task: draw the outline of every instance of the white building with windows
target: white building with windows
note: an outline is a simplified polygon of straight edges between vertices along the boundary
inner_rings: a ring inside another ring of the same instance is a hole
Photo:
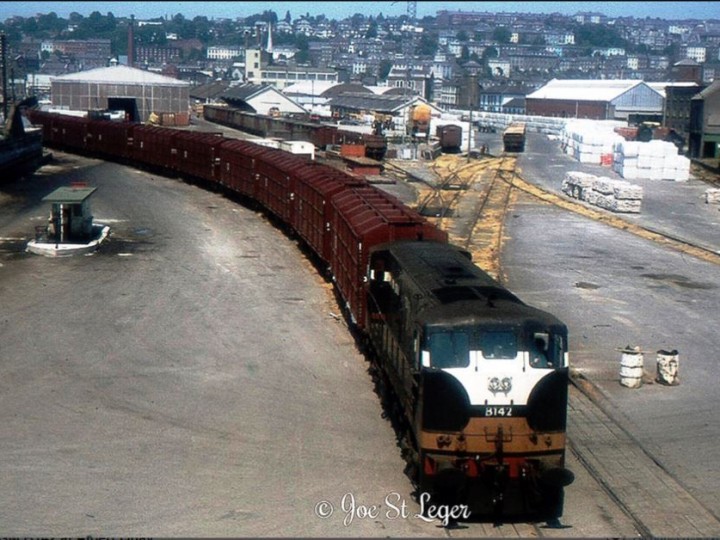
[[[207,59],[214,60],[229,60],[243,55],[244,48],[237,46],[210,46],[207,50]]]
[[[702,46],[688,46],[686,56],[694,60],[699,63],[704,63],[707,58],[707,51],[706,47]]]

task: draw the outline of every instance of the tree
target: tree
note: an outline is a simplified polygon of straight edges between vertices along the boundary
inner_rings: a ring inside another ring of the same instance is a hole
[[[382,59],[379,64],[378,69],[378,78],[381,80],[386,80],[392,68],[393,64],[392,60],[386,59]]]
[[[66,25],[66,21],[60,19],[55,12],[51,12],[44,15],[39,15],[37,19],[38,29],[41,31],[52,33],[58,33],[64,29]]]
[[[580,46],[601,47],[625,47],[627,43],[621,36],[616,28],[607,25],[595,24],[584,24],[578,26],[574,32],[576,44]]]
[[[504,27],[496,27],[493,32],[493,40],[500,43],[506,44],[510,42],[511,36],[511,32],[508,28]]]
[[[365,36],[366,39],[375,38],[377,38],[378,35],[377,28],[378,27],[377,22],[373,21],[370,24]]]
[[[37,21],[32,17],[30,18],[24,19],[22,26],[22,32],[27,34],[31,34],[37,32],[38,28]]]
[[[265,22],[270,23],[274,26],[277,24],[278,18],[277,14],[272,10],[265,10],[262,15],[262,20]]]
[[[494,47],[488,47],[483,50],[481,58],[484,62],[485,61],[491,58],[495,58],[499,57],[499,53],[497,49]]]
[[[420,41],[416,49],[416,54],[423,56],[434,56],[437,51],[438,45],[438,38],[436,34],[430,33],[423,33],[420,39]]]
[[[359,13],[355,13],[350,19],[350,22],[353,29],[358,29],[360,25],[364,23],[365,19],[364,15]]]
[[[290,22],[291,24],[291,15],[289,10],[287,10],[284,19],[284,21],[289,24]]]
[[[196,16],[193,20],[194,27],[195,31],[193,36],[199,40],[204,43],[208,43],[210,39],[211,31],[210,33],[211,27],[210,22],[206,16]]]
[[[680,51],[680,44],[677,42],[672,42],[669,46],[664,49],[664,54],[667,55],[673,59],[675,59],[679,57]]]
[[[297,34],[296,45],[298,51],[295,55],[295,60],[300,64],[304,64],[310,61],[309,49],[309,45],[307,37],[303,34]]]
[[[457,32],[456,37],[457,41],[465,42],[469,40],[469,36],[466,30],[461,30]]]

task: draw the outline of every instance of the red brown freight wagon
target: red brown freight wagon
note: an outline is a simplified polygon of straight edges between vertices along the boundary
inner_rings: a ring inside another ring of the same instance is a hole
[[[201,179],[214,182],[219,179],[219,147],[225,140],[221,133],[214,133],[181,131],[174,138],[176,161],[175,165],[179,171]]]
[[[53,121],[52,133],[52,140],[55,146],[63,150],[77,151],[83,153],[86,149],[85,139],[88,120],[84,118],[63,115],[59,115],[59,117]]]
[[[108,121],[109,120],[89,120],[86,126],[86,136],[85,140],[87,150],[92,153],[104,157],[118,157],[124,160],[132,158],[132,145],[133,131],[136,124],[132,123]]]
[[[419,240],[447,242],[448,237],[446,232],[440,230],[417,213],[403,205],[398,199],[372,186],[365,186],[342,191],[332,198],[331,243],[330,267],[339,291],[346,302],[346,306],[354,322],[362,329],[366,327],[364,281],[369,249],[375,245],[396,240]]]
[[[142,163],[175,171],[176,167],[175,144],[175,137],[181,132],[168,128],[145,125],[138,125],[134,128],[133,135],[133,159]]]
[[[331,237],[330,230],[332,215],[332,208],[330,203],[333,196],[352,187],[359,187],[368,185],[364,179],[356,178],[334,168],[312,162],[308,163],[297,171],[297,180],[295,188],[296,208],[295,217],[291,225],[298,234],[321,259],[329,263],[331,256]]]
[[[264,155],[256,162],[256,171],[258,175],[258,187],[256,193],[257,200],[269,211],[278,217],[284,222],[289,224],[293,223],[294,207],[294,195],[297,169],[306,163],[307,159],[287,152],[270,148],[264,148]]]

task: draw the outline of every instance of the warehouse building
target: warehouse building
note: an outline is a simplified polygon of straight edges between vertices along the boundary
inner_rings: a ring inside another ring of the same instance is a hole
[[[82,111],[103,110],[123,110],[130,121],[147,122],[151,115],[175,115],[175,125],[187,125],[189,121],[189,91],[190,83],[123,65],[110,66],[51,78],[51,99],[53,107]]]
[[[720,80],[714,82],[691,99],[689,150],[690,157],[705,159],[720,157]]]
[[[544,86],[526,97],[526,107],[528,115],[570,118],[582,118],[602,120],[628,120],[632,117],[654,117],[662,119],[664,104],[663,95],[641,80],[565,80],[553,79]]]
[[[406,131],[408,120],[415,106],[422,105],[426,106],[434,118],[439,118],[443,111],[420,96],[394,93],[396,91],[402,92],[403,89],[393,88],[381,95],[362,93],[343,93],[329,100],[329,105],[334,118],[372,118],[381,117],[392,118],[396,130]],[[372,122],[368,121],[363,123],[369,124]]]
[[[303,107],[271,85],[256,85],[251,83],[247,83],[238,86],[234,86],[229,88],[220,95],[222,99],[231,106],[246,111],[259,114],[270,115],[303,114],[307,112]]]

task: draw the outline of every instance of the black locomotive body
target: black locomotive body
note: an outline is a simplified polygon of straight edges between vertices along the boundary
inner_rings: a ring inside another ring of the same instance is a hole
[[[563,488],[572,481],[572,473],[564,468],[568,371],[567,326],[550,314],[527,305],[473,264],[468,253],[449,244],[428,242],[396,242],[371,249],[368,276],[368,335],[384,377],[396,400],[396,413],[405,437],[406,457],[417,472],[418,489],[439,499],[468,505],[473,512],[500,517],[529,515],[548,520],[560,517],[563,505]]]

